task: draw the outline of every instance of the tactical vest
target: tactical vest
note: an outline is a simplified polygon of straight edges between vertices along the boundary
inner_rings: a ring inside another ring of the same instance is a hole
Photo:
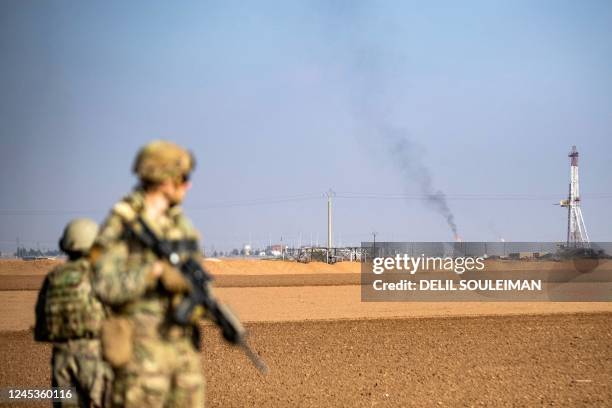
[[[101,248],[107,248],[104,256],[96,261],[96,266],[107,271],[112,271],[116,273],[103,273],[96,279],[104,298],[122,298],[122,285],[131,293],[140,282],[127,278],[130,274],[138,272],[142,267],[159,260],[152,250],[140,242],[130,230],[141,231],[136,219],[142,217],[157,237],[183,260],[190,256],[200,260],[199,235],[191,223],[183,214],[179,206],[171,207],[164,216],[152,221],[146,217],[144,209],[144,198],[142,190],[137,190],[114,205],[111,215],[102,228],[96,242]],[[118,302],[113,305],[113,314],[122,315],[137,319],[144,316],[148,319],[157,319],[159,326],[171,320],[172,306],[177,300],[177,296],[169,294],[161,284],[147,286],[142,295],[122,303]],[[117,260],[127,263],[119,268],[114,264]],[[116,269],[126,269],[119,274]],[[105,279],[113,283],[106,285]],[[123,281],[124,285],[116,284]],[[147,325],[153,325],[150,321]]]
[[[56,342],[82,338],[94,338],[98,337],[101,324],[105,317],[105,312],[103,306],[96,298],[91,285],[91,268],[89,262],[82,260],[70,261],[54,269],[47,276],[46,281],[42,288],[37,307],[36,324],[36,339],[40,341],[51,341]]]

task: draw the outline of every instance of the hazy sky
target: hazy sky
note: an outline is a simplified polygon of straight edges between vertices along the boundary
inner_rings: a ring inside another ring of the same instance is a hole
[[[63,227],[72,216],[89,216],[101,222],[112,205],[136,184],[130,170],[135,151],[150,139],[167,138],[191,148],[199,159],[193,187],[184,207],[203,234],[207,248],[228,249],[250,241],[256,246],[278,241],[310,243],[311,237],[323,244],[326,234],[326,202],[322,195],[330,188],[338,193],[334,201],[334,236],[337,244],[359,243],[378,231],[377,240],[436,241],[453,239],[448,224],[432,204],[422,198],[424,190],[445,192],[461,238],[468,240],[556,241],[565,238],[566,211],[552,205],[567,194],[570,145],[578,145],[584,218],[592,240],[612,241],[612,1],[512,1],[422,2],[392,1],[104,2],[3,0],[0,4],[0,251],[14,251],[17,238],[28,247],[54,248]]]

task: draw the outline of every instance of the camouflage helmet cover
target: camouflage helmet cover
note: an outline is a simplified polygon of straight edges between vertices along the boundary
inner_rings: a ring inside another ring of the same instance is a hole
[[[193,156],[190,152],[174,143],[161,140],[156,140],[142,147],[136,157],[133,167],[133,172],[143,181],[157,183],[187,175],[195,168],[195,161]]]
[[[71,221],[65,228],[59,244],[61,249],[66,252],[75,252],[88,253],[91,248],[98,233],[98,225],[93,220],[85,218],[79,218]]]

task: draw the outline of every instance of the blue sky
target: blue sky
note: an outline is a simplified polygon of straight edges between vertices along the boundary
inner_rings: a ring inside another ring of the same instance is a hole
[[[3,1],[0,5],[0,140],[0,251],[14,250],[16,238],[30,246],[54,247],[64,224],[73,216],[90,216],[101,222],[111,205],[136,184],[129,167],[139,146],[154,138],[167,138],[192,148],[199,163],[185,208],[203,234],[207,248],[229,249],[251,241],[255,246],[278,240],[324,243],[327,206],[322,194],[330,188],[338,193],[334,203],[335,243],[358,243],[377,231],[381,240],[441,241],[453,238],[444,218],[422,199],[388,199],[383,195],[423,194],[417,169],[426,169],[433,189],[445,192],[460,234],[466,240],[554,241],[564,238],[566,212],[551,205],[566,194],[569,175],[567,153],[574,143],[580,151],[584,218],[592,240],[612,240],[612,223],[609,212],[612,195],[612,3],[604,1],[406,2],[313,1],[293,2],[143,2]],[[399,161],[395,149],[398,139],[410,146]]]

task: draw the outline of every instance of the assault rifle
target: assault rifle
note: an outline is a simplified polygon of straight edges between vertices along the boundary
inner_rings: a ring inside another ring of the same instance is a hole
[[[184,277],[191,285],[191,291],[182,301],[175,310],[174,319],[179,325],[188,325],[195,308],[199,305],[203,306],[213,321],[220,329],[226,341],[240,347],[255,366],[262,373],[267,375],[268,369],[266,364],[251,348],[246,339],[247,332],[240,322],[226,306],[219,304],[209,292],[208,284],[213,280],[212,276],[207,272],[197,260],[190,256],[183,262],[177,250],[177,241],[161,240],[142,218],[138,217],[136,221],[137,227],[127,225],[133,235],[146,247],[150,249],[159,257],[167,261],[174,267],[181,271]],[[179,242],[181,247],[189,247],[190,241]]]

